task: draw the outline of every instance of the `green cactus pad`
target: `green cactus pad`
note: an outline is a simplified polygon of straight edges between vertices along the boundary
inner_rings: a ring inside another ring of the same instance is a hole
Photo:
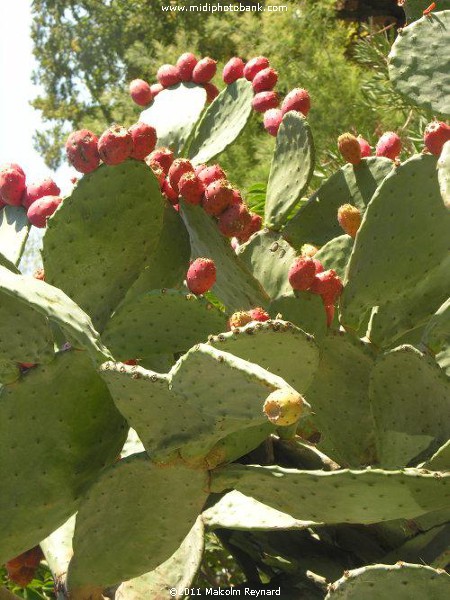
[[[274,509],[254,499],[234,490],[226,494],[212,506],[203,512],[202,518],[207,528],[211,530],[219,529],[256,530],[302,530],[315,524],[310,521],[303,521],[295,519],[289,515]]]
[[[426,532],[417,534],[413,538],[408,540],[403,544],[386,555],[382,559],[382,563],[391,564],[400,560],[412,563],[423,563],[436,568],[446,568],[450,555],[449,545],[450,533],[450,523],[433,528]]]
[[[6,257],[1,253],[0,254],[0,266],[3,267],[16,274],[20,274],[20,272],[18,268]]]
[[[315,378],[306,395],[307,401],[311,404],[314,415],[314,423],[321,433],[319,448],[341,465],[354,467],[372,464],[374,460],[374,424],[368,398],[369,378],[374,362],[374,353],[369,345],[343,332],[331,332],[320,343],[320,362]]]
[[[83,499],[78,512],[73,542],[74,556],[69,566],[68,579],[68,589],[74,591],[85,586],[110,586],[141,575],[158,567],[172,556],[189,532],[201,511],[208,494],[208,477],[206,472],[189,470],[183,467],[161,468],[152,464],[146,455],[139,454],[123,459],[102,473]]]
[[[19,379],[21,372],[17,362],[12,361],[5,359],[0,359],[0,385],[8,385],[13,383]]]
[[[208,162],[225,150],[238,136],[246,125],[250,117],[252,110],[253,89],[251,83],[245,79],[241,78],[224,89],[215,99],[206,110],[198,124],[188,149],[188,156],[195,165]]]
[[[269,228],[278,229],[284,225],[289,214],[305,192],[313,175],[315,162],[315,152],[314,143],[310,127],[306,119],[300,112],[290,111],[284,116],[276,138],[276,146],[271,165],[271,169],[269,177],[265,207],[265,223]]]
[[[436,570],[428,566],[400,562],[394,565],[371,565],[345,572],[344,576],[330,585],[325,600],[336,600],[340,599],[351,600],[379,600],[390,595],[397,600],[410,600],[414,598],[421,599],[446,600],[450,593],[450,576],[443,570]]]
[[[344,204],[352,204],[364,212],[366,207],[377,188],[388,174],[392,171],[393,163],[389,159],[377,157],[364,159],[358,166],[347,164],[329,178],[288,223],[283,231],[283,237],[299,250],[303,244],[308,243],[321,246],[343,233],[337,219],[338,208]]]
[[[96,328],[101,331],[113,311],[126,294],[129,288],[152,259],[160,235],[165,202],[162,198],[156,178],[145,163],[129,160],[117,166],[100,166],[96,171],[82,177],[72,193],[64,202],[49,222],[44,240],[43,259],[47,282],[60,288],[78,303],[91,317]]]
[[[38,313],[33,306],[25,300],[27,295],[23,290],[29,279],[20,275],[14,274],[4,267],[0,265],[0,297],[1,301],[0,322],[0,358],[8,362],[49,362],[53,357],[54,352],[52,334],[47,320],[44,315]]]
[[[436,354],[443,350],[447,350],[450,345],[450,297],[438,310],[431,318],[423,331],[421,342],[431,351]]]
[[[432,3],[428,0],[405,0],[402,6],[404,10],[406,17],[408,23],[414,20],[420,19],[423,15],[423,11],[427,9]],[[433,10],[433,17],[435,12],[450,9],[450,0],[439,0],[436,2],[436,6]]]
[[[323,264],[324,270],[334,269],[338,275],[343,280],[345,280],[347,266],[353,247],[354,242],[353,238],[348,235],[341,235],[329,241],[315,254],[314,258],[318,260]]]
[[[145,357],[154,353],[174,353],[186,351],[196,343],[206,341],[209,333],[223,331],[226,323],[225,315],[203,298],[177,290],[153,290],[125,301],[120,305],[108,323],[102,336],[103,340],[117,360]]]
[[[106,386],[93,368],[86,352],[71,351],[59,354],[51,364],[32,369],[15,385],[2,388],[0,392],[0,474],[3,489],[0,498],[0,509],[2,516],[0,527],[0,564],[35,545],[59,526],[76,511],[80,494],[84,492],[105,465],[110,464],[120,452],[126,436],[124,421],[114,406]]]
[[[312,334],[318,339],[324,336],[327,330],[326,315],[323,303],[320,296],[307,292],[296,292],[289,295],[282,296],[272,302],[269,307],[269,313],[273,319],[278,318],[289,321],[305,331]]]
[[[447,209],[450,209],[450,141],[445,143],[438,161],[438,177],[442,199]]]
[[[166,202],[164,210],[163,226],[157,247],[150,260],[134,283],[130,287],[125,298],[125,302],[131,298],[152,290],[167,288],[176,288],[182,285],[189,265],[190,251],[189,235],[177,211]]]
[[[427,461],[423,465],[423,467],[429,470],[438,471],[450,471],[450,438],[444,445],[440,447],[436,453]]]
[[[100,374],[107,384],[113,399],[118,409],[124,416],[131,427],[135,429],[149,456],[156,462],[164,462],[176,460],[179,455],[178,451],[180,447],[198,438],[206,432],[210,432],[214,420],[205,418],[202,413],[192,408],[183,396],[178,395],[169,388],[170,380],[167,375],[162,375],[136,367],[113,363],[105,363],[100,370]]]
[[[340,301],[342,324],[356,331],[374,306],[378,306],[377,314],[373,318],[368,336],[378,346],[391,345],[398,337],[424,323],[448,296],[450,258],[449,260],[450,217],[441,200],[436,174],[436,158],[430,155],[416,155],[409,159],[388,176],[378,189],[370,203],[357,237],[347,272],[348,281]]]
[[[319,350],[313,338],[296,327],[292,323],[281,321],[270,321],[263,323],[252,322],[232,332],[210,337],[209,343],[221,351],[228,352],[245,360],[249,360],[263,367],[272,373],[281,377],[298,392],[302,394],[306,392],[312,381],[319,363]]]
[[[191,243],[192,258],[203,257],[214,260],[217,273],[217,280],[212,290],[230,313],[236,310],[245,310],[258,306],[264,307],[268,303],[269,299],[259,283],[251,274],[238,258],[232,249],[229,240],[222,236],[218,229],[217,224],[212,217],[208,216],[200,207],[190,205],[180,200],[180,205],[183,219],[189,232]]]
[[[431,112],[450,116],[450,56],[444,49],[450,47],[450,10],[445,11],[434,12],[429,16],[425,16],[401,30],[391,49],[388,59],[389,63],[389,77],[395,89],[411,103],[424,108]]]
[[[49,329],[47,319],[61,328],[68,337],[70,342],[80,348],[88,350],[93,359],[101,362],[110,357],[109,351],[104,347],[87,314],[59,289],[45,282],[31,277],[16,275],[0,266],[0,293],[4,300],[5,307],[9,306],[11,311],[9,322],[6,310],[2,310],[0,319],[1,329],[5,331],[1,345],[6,344],[14,346],[20,346],[28,352],[30,348],[41,349],[39,354],[34,360],[23,357],[18,358],[19,362],[44,362],[53,358],[53,346],[51,330]],[[16,353],[21,351],[18,347],[16,352],[8,357],[13,358]],[[9,329],[9,340],[6,333]]]
[[[273,508],[287,513],[296,519],[309,520],[319,523],[354,523],[367,524],[387,521],[398,518],[411,519],[422,514],[447,507],[450,494],[450,474],[439,474],[412,469],[401,471],[387,471],[372,469],[356,471],[344,470],[325,472],[321,470],[308,471],[251,465],[247,466],[232,464],[212,472],[211,492],[222,492],[233,488],[248,496]]]
[[[376,424],[376,428],[379,463],[383,468],[398,468],[408,464],[424,452],[429,456],[450,437],[450,382],[432,358],[423,354],[413,347],[405,345],[387,353],[378,360],[371,375],[369,394],[373,416]]]
[[[257,233],[244,245],[239,248],[238,255],[239,259],[246,265],[248,269],[260,283],[271,299],[274,299],[293,292],[288,280],[288,271],[297,256],[295,250],[277,233],[266,229]]]
[[[155,99],[152,105],[141,113],[139,120],[156,128],[158,137],[157,147],[169,147],[177,155],[181,153],[204,108],[206,100],[206,92],[203,87],[190,83],[182,83],[178,85],[160,92]]]
[[[0,210],[0,252],[5,258],[16,266],[18,266],[25,248],[26,242],[28,238],[30,227],[26,212],[22,207],[7,206]]]
[[[180,600],[185,597],[183,591],[191,585],[200,566],[204,548],[204,526],[200,516],[180,546],[170,558],[154,570],[139,577],[121,584],[115,594],[115,600],[141,600],[173,598]],[[177,593],[170,592],[175,589]]]

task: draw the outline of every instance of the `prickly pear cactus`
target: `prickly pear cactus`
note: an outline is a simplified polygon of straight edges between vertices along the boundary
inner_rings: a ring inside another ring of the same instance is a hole
[[[34,214],[12,205],[0,209],[0,562],[8,562],[40,542],[57,584],[58,599],[157,600],[191,585],[201,564],[205,533],[214,531],[256,580],[264,572],[264,584],[280,587],[282,597],[335,598],[381,598],[395,590],[396,598],[449,598],[448,545],[450,483],[449,278],[448,143],[439,158],[426,152],[395,162],[385,157],[365,157],[341,168],[317,189],[310,189],[315,162],[313,133],[306,119],[310,104],[273,109],[264,122],[269,134],[276,135],[263,217],[252,212],[220,166],[211,164],[240,134],[252,115],[255,66],[267,65],[263,56],[249,62],[221,92],[205,80],[180,82],[175,67],[164,68],[170,77],[140,117],[150,145],[142,147],[125,128],[120,146],[108,146],[117,128],[112,127],[97,148],[95,135],[83,136],[72,161],[84,174],[53,214],[44,214],[43,272],[33,277],[18,270]],[[447,39],[449,14],[445,10],[416,20],[400,34],[392,49],[389,69],[394,86],[413,102],[448,115],[449,78],[433,44]],[[357,208],[362,220],[351,236],[342,231],[337,211],[345,203]],[[207,68],[215,72],[215,62],[205,58]],[[407,2],[414,16],[419,3]]]

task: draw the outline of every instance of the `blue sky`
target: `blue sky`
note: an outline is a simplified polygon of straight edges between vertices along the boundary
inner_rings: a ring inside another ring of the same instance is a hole
[[[0,21],[1,25],[0,46],[0,165],[6,162],[14,162],[20,164],[26,173],[28,182],[36,181],[50,175],[54,178],[64,193],[71,189],[70,178],[75,172],[66,165],[54,173],[50,171],[33,147],[32,137],[35,130],[41,126],[40,112],[33,109],[28,103],[38,94],[38,89],[32,84],[31,75],[34,65],[34,58],[32,54],[32,41],[30,36],[31,18],[31,0],[0,0]]]

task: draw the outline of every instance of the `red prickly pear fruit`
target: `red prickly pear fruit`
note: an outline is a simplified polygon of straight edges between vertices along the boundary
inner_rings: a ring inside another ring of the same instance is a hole
[[[194,172],[188,172],[182,175],[178,183],[178,188],[180,194],[188,204],[198,205],[201,203],[205,188],[202,182],[198,178]]]
[[[270,109],[264,113],[263,123],[264,127],[269,134],[276,137],[283,118],[283,113],[281,109],[273,108],[275,109]]]
[[[203,294],[212,288],[216,281],[216,268],[213,260],[206,258],[196,258],[191,264],[188,270],[186,278],[187,285],[189,290],[196,295]]]
[[[362,218],[361,211],[356,207],[350,204],[345,204],[339,207],[337,216],[339,224],[346,234],[347,234],[353,238],[355,238],[361,224]]]
[[[45,196],[32,203],[27,212],[27,217],[31,224],[38,228],[45,228],[47,223],[47,219],[52,216],[62,201],[62,198],[58,196]]]
[[[376,147],[376,156],[381,157],[385,157],[394,160],[398,157],[401,151],[402,147],[402,143],[400,137],[394,132],[390,131],[383,134],[378,141]]]
[[[195,165],[194,171],[197,176],[199,175],[201,171],[202,171],[206,168],[206,164],[201,164],[196,166]]]
[[[264,403],[263,410],[270,422],[278,426],[287,426],[294,425],[300,418],[304,412],[305,404],[303,397],[295,391],[288,388],[276,390],[269,395]]]
[[[238,189],[234,188],[233,189],[233,196],[231,204],[233,205],[237,205],[242,204],[243,201],[241,193]]]
[[[288,274],[289,283],[294,290],[304,291],[310,288],[316,275],[316,265],[314,259],[302,257],[296,259],[289,269]]]
[[[277,108],[279,105],[279,98],[277,93],[273,91],[265,91],[256,93],[252,101],[252,107],[256,112],[263,113],[270,109]]]
[[[45,274],[44,269],[42,269],[40,268],[35,271],[33,275],[34,278],[43,281],[45,281]]]
[[[2,166],[7,167],[19,172],[24,178],[25,176],[25,172],[21,166],[16,163],[6,163],[8,164]]]
[[[360,164],[362,158],[361,155],[361,147],[359,142],[357,138],[352,134],[348,132],[343,134],[338,137],[338,149],[341,154],[347,163],[354,165]]]
[[[246,63],[243,70],[243,74],[245,78],[249,81],[253,81],[253,80],[257,73],[264,69],[269,67],[269,60],[265,57],[259,56],[251,59]]]
[[[242,59],[238,57],[233,57],[224,65],[222,77],[225,84],[229,85],[233,83],[240,78],[244,77],[244,67],[245,65]]]
[[[209,82],[213,78],[216,73],[217,67],[217,61],[216,61],[209,57],[205,57],[199,60],[194,69],[192,75],[192,79],[194,83],[200,84],[204,84]]]
[[[32,184],[27,186],[22,196],[22,205],[28,210],[32,203],[41,198],[45,196],[59,196],[61,190],[51,178],[47,178],[42,181],[36,184]]]
[[[316,274],[320,273],[324,271],[324,268],[322,264],[319,260],[312,258],[313,261],[315,266],[316,272]]]
[[[157,134],[155,128],[143,122],[138,122],[131,126],[128,131],[131,136],[133,144],[133,148],[130,157],[139,160],[143,160],[155,149],[157,138]]]
[[[119,125],[114,125],[106,130],[99,139],[98,144],[98,149],[101,160],[106,164],[111,166],[120,164],[130,157],[133,150],[133,140],[131,135],[126,128]]]
[[[195,67],[198,61],[194,54],[188,52],[183,54],[177,59],[176,65],[181,81],[187,82],[192,80],[192,74]]]
[[[263,69],[256,74],[252,81],[252,86],[255,93],[258,93],[272,90],[275,86],[278,80],[278,73],[272,67],[268,67]]]
[[[13,164],[5,164],[0,169],[0,199],[6,204],[14,206],[19,206],[26,186],[26,178],[21,168]]]
[[[247,312],[250,316],[252,321],[264,322],[270,319],[270,317],[268,313],[261,307],[256,307]]]
[[[237,204],[233,204],[223,211],[218,218],[218,226],[221,233],[225,236],[230,238],[235,237],[239,237],[249,227],[251,220],[251,215],[245,205],[241,203]]]
[[[84,174],[94,171],[100,165],[100,158],[98,150],[98,138],[94,133],[86,129],[82,129],[71,133],[68,138],[65,146],[69,162],[76,170]]]
[[[233,200],[233,189],[225,179],[214,181],[206,187],[202,203],[203,208],[207,214],[218,217],[222,213],[223,213],[228,206],[230,206]]]
[[[148,160],[148,156],[145,162],[149,166],[153,173],[156,177],[157,178],[160,189],[162,189],[164,185],[165,179],[166,181],[166,176],[160,165],[157,161],[152,160]]]
[[[325,306],[333,305],[343,290],[343,285],[340,279],[333,269],[317,273],[310,288],[310,291],[321,296]]]
[[[145,81],[141,79],[135,79],[130,83],[129,88],[130,96],[135,103],[140,106],[146,106],[152,102],[153,98],[153,94],[150,85]]]
[[[251,218],[249,226],[245,230],[238,238],[240,243],[244,243],[248,241],[252,235],[258,231],[262,229],[262,218],[259,214],[251,213]]]
[[[213,102],[215,98],[219,95],[219,89],[214,84],[210,83],[204,83],[203,86],[205,90],[207,95],[206,102],[209,104]]]
[[[426,126],[424,133],[424,143],[427,149],[434,155],[439,157],[442,151],[444,145],[450,138],[450,126],[443,122],[433,121]]]
[[[310,244],[305,243],[301,248],[301,256],[305,257],[309,257],[311,258],[318,252],[319,248],[311,244]]]
[[[155,150],[147,157],[149,161],[155,161],[160,164],[161,168],[164,172],[167,175],[172,164],[174,160],[174,153],[168,148],[162,147]]]
[[[169,180],[167,178],[163,181],[162,185],[161,190],[169,202],[173,205],[178,204],[178,200],[179,196],[175,191],[170,184]]]
[[[214,165],[208,166],[204,168],[197,174],[199,178],[205,186],[205,187],[217,180],[226,179],[226,174],[218,164]]]
[[[183,174],[190,172],[194,173],[194,168],[191,163],[188,159],[179,158],[174,161],[170,167],[168,174],[170,184],[175,191],[179,193],[178,183]]]
[[[180,82],[180,76],[178,68],[173,65],[168,64],[164,64],[158,69],[157,74],[157,78],[159,83],[165,88],[173,86]]]
[[[361,157],[364,158],[370,157],[372,154],[372,149],[368,141],[363,138],[362,136],[358,136],[357,139],[360,146],[361,152]]]
[[[234,312],[228,320],[227,325],[228,330],[232,330],[244,326],[252,321],[252,317],[250,316],[249,312],[243,311]]]
[[[164,90],[164,87],[159,83],[155,83],[150,86],[150,88],[153,99],[162,91]]]
[[[300,88],[295,88],[287,94],[282,103],[281,108],[283,115],[290,111],[296,111],[300,112],[305,116],[307,116],[310,110],[311,106],[311,101],[309,93],[306,89]]]

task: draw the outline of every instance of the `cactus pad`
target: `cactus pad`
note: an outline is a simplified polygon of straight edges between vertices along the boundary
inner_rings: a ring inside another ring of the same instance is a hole
[[[102,473],[83,499],[77,515],[75,533],[73,541],[74,555],[69,567],[68,578],[68,589],[74,591],[85,586],[110,586],[143,574],[154,569],[169,559],[178,548],[194,524],[208,495],[208,480],[206,472],[195,471],[181,467],[160,468],[152,464],[146,455],[140,454],[123,459]],[[116,552],[121,548],[120,557]]]
[[[409,464],[416,458],[415,465],[419,462],[417,458],[425,451],[430,457],[438,447],[450,437],[450,383],[433,359],[410,346],[405,345],[387,353],[378,360],[371,375],[370,390],[369,395],[376,428],[379,463],[383,468],[397,468]]]
[[[416,155],[406,161],[384,180],[371,201],[358,234],[348,268],[347,276],[348,280],[341,298],[341,320],[345,326],[356,331],[374,305],[379,307],[367,335],[376,345],[389,345],[404,333],[417,327],[431,317],[442,302],[448,297],[449,267],[450,214],[442,203],[436,175],[436,158],[430,155]]]
[[[276,467],[248,466],[232,464],[212,472],[211,492],[220,492],[234,488],[244,494],[277,510],[285,512],[297,519],[310,520],[319,523],[354,523],[369,524],[400,518],[410,519],[428,512],[448,506],[450,482],[450,474],[423,473],[419,470],[389,471],[370,469],[357,471],[343,470],[326,472],[322,471],[305,471]]]
[[[120,305],[107,325],[103,335],[104,341],[116,359],[123,360],[148,356],[154,353],[174,353],[186,351],[196,343],[206,341],[209,333],[223,331],[225,327],[225,316],[204,298],[176,290],[153,290],[124,302]],[[148,323],[152,324],[151,329],[147,328]]]
[[[104,466],[111,463],[120,451],[126,436],[123,420],[114,406],[106,386],[94,370],[86,353],[72,351],[59,354],[51,364],[30,370],[17,384],[0,389],[0,475],[2,483],[0,506],[2,517],[0,528],[0,564],[32,547],[58,527],[77,509],[79,498]],[[12,502],[11,498],[20,498],[19,502]]]
[[[146,164],[132,159],[116,166],[101,166],[95,171],[83,177],[49,222],[44,241],[43,259],[47,282],[59,287],[81,306],[91,316],[96,328],[101,330],[117,305],[125,296],[128,289],[151,259],[160,235],[165,203],[161,195],[156,178]]]
[[[411,598],[427,598],[435,600],[446,600],[450,593],[450,577],[444,570],[436,570],[428,566],[400,562],[394,565],[372,565],[346,572],[342,578],[330,585],[325,600],[361,600],[378,600],[389,594],[397,600],[411,600]]]
[[[313,335],[317,338],[323,337],[327,330],[326,315],[322,299],[318,295],[307,292],[291,292],[291,294],[282,296],[273,301],[269,307],[269,312],[272,318],[278,318],[291,322],[303,330]]]
[[[347,164],[328,179],[288,223],[283,231],[283,237],[293,245],[295,249],[300,249],[303,244],[308,243],[320,246],[343,233],[337,219],[338,208],[344,204],[352,204],[364,212],[366,207],[377,188],[388,174],[392,171],[393,163],[389,159],[377,157],[364,159],[358,166]]]
[[[314,258],[321,262],[325,270],[334,269],[338,275],[343,280],[345,280],[347,266],[353,247],[354,240],[348,235],[341,235],[329,241],[315,254]]]
[[[26,242],[28,238],[30,227],[26,212],[22,207],[10,206],[5,206],[0,212],[0,253],[7,259],[17,267],[25,248]]]
[[[450,55],[442,50],[450,46],[450,10],[433,13],[414,22],[399,32],[398,36],[392,47],[388,58],[389,62],[389,74],[392,84],[399,93],[406,97],[408,101],[431,112],[450,116]]]
[[[300,112],[290,111],[284,117],[278,132],[276,140],[276,147],[272,161],[267,190],[267,195],[265,205],[265,222],[269,228],[278,229],[285,223],[290,211],[294,208],[305,192],[313,175],[315,162],[315,151],[313,137],[307,120]]]
[[[157,147],[168,147],[173,150],[175,154],[181,154],[204,108],[206,100],[206,92],[203,87],[190,83],[183,83],[160,92],[150,107],[141,113],[139,120],[156,128],[158,138]]]
[[[444,204],[448,210],[450,207],[450,141],[445,143],[438,161],[438,176],[440,187],[441,194]]]
[[[225,150],[239,135],[247,123],[252,111],[252,105],[253,91],[251,83],[245,79],[241,78],[224,89],[215,99],[206,110],[198,124],[188,149],[188,155],[194,164],[199,164],[208,162]]]

